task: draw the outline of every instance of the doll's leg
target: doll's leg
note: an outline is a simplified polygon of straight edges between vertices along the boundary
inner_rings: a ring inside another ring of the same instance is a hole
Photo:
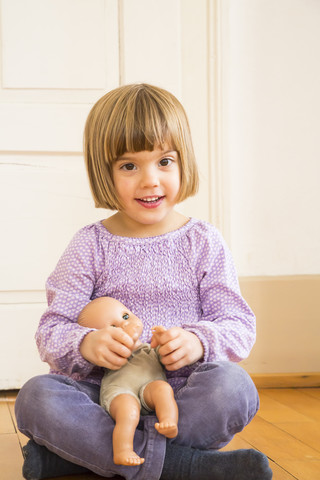
[[[200,365],[189,377],[185,386],[176,393],[176,399],[179,410],[179,432],[174,442],[183,445],[203,449],[219,449],[229,443],[235,434],[243,429],[253,418],[259,407],[259,399],[257,391],[250,377],[242,367],[230,362],[215,362]]]
[[[111,401],[110,410],[110,414],[115,421],[115,425],[113,433],[113,459],[115,464],[120,465],[125,465],[134,466],[142,464],[144,462],[144,458],[142,458],[133,451],[133,442],[134,436],[140,417],[140,404],[136,398],[129,394],[120,394]]]
[[[158,419],[158,423],[155,423],[155,427],[159,433],[169,438],[173,438],[177,436],[178,432],[178,409],[171,386],[166,381],[158,380],[149,383],[145,388],[143,392],[143,397],[145,402],[151,410],[154,410]]]
[[[35,467],[36,473],[28,477],[33,479],[57,476],[56,472],[63,476],[58,460],[63,459],[86,468],[100,475],[107,477],[118,475],[128,480],[144,479],[157,480],[160,476],[166,448],[166,439],[157,433],[154,427],[155,417],[150,416],[144,417],[142,430],[137,429],[134,438],[134,451],[146,461],[142,465],[133,467],[115,465],[113,461],[112,436],[114,427],[114,422],[110,416],[99,404],[99,387],[85,382],[76,382],[67,377],[59,375],[42,375],[31,379],[23,387],[19,393],[16,403],[16,415],[19,429],[27,436],[35,441],[37,445],[44,446],[48,455],[39,454]],[[68,469],[65,474],[73,472]],[[32,451],[30,457],[34,455]]]

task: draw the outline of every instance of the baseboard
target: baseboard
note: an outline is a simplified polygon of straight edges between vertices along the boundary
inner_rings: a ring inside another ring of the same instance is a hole
[[[320,275],[311,275],[309,276],[256,277],[240,277],[240,282],[242,294],[256,315],[257,319],[257,340],[249,356],[243,363],[244,368],[249,372],[297,372],[300,383],[300,372],[320,372],[320,360],[319,349],[320,327],[319,317],[320,307]]]
[[[320,387],[320,372],[313,372],[309,373],[282,373],[260,374],[252,374],[250,375],[255,384],[257,388],[303,388]]]

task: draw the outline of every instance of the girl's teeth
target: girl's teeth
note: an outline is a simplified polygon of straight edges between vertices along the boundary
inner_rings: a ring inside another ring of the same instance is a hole
[[[155,201],[159,199],[159,197],[153,197],[155,198],[142,199],[142,201],[147,202],[151,202]]]

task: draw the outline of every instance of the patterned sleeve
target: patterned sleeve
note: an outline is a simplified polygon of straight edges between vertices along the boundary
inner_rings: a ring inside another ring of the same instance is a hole
[[[55,269],[48,279],[46,285],[48,307],[41,319],[36,334],[36,341],[41,359],[49,364],[52,371],[69,375],[76,379],[88,375],[94,366],[85,360],[80,353],[79,346],[85,335],[93,329],[83,327],[77,324],[77,318],[81,310],[90,301],[99,272],[97,263],[98,255],[98,247],[93,228],[85,227],[76,234],[60,259]]]
[[[256,338],[256,329],[255,316],[241,295],[239,284],[232,256],[224,240],[217,230],[211,227],[205,234],[195,239],[196,259],[194,264],[198,281],[202,314],[200,319],[193,324],[183,325],[186,329],[196,334],[204,345],[204,361],[227,360],[237,362],[248,356]]]

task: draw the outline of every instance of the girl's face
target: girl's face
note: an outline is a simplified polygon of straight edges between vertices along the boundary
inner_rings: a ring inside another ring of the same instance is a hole
[[[180,169],[178,153],[165,144],[163,148],[157,147],[153,151],[127,152],[117,159],[113,166],[113,179],[118,198],[122,206],[122,210],[118,213],[123,224],[128,228],[128,232],[140,235],[152,231],[156,234],[165,233],[170,230],[175,212],[173,210],[180,187]]]

